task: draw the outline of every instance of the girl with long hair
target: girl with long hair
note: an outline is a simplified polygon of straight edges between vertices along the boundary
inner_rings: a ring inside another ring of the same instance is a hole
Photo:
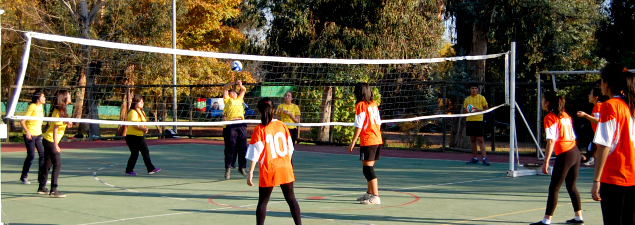
[[[156,167],[152,164],[148,147],[144,136],[147,134],[149,129],[143,125],[128,125],[127,127],[125,139],[131,153],[125,171],[125,175],[135,176],[134,168],[140,152],[147,170],[148,174],[153,174],[160,171],[161,169]],[[146,116],[143,110],[144,104],[143,98],[139,95],[134,95],[127,117],[127,121],[134,122],[146,122]]]
[[[380,131],[381,121],[378,108],[378,104],[374,101],[370,86],[366,83],[357,83],[355,87],[354,92],[357,101],[355,107],[355,121],[354,123],[355,129],[353,138],[348,148],[351,154],[359,136],[360,139],[360,159],[362,162],[364,175],[367,180],[367,192],[356,200],[363,204],[380,204],[380,200],[378,190],[378,180],[374,170],[375,161],[379,159],[381,146],[383,142],[382,136]]]
[[[538,225],[551,224],[551,220],[557,204],[559,189],[564,181],[566,184],[566,188],[571,199],[575,215],[573,219],[565,221],[568,223],[577,224],[583,224],[580,195],[578,191],[576,185],[580,163],[580,153],[576,145],[576,137],[573,129],[571,117],[565,111],[565,99],[552,91],[545,93],[541,101],[543,110],[549,111],[544,119],[544,125],[547,142],[543,167],[541,171],[545,174],[549,174],[549,161],[553,152],[557,156],[553,168],[545,214],[542,220],[530,225]]]
[[[293,103],[293,95],[291,91],[285,93],[284,101],[285,100],[284,104],[278,105],[277,110],[277,114],[282,122],[289,123],[300,123],[300,119],[301,113],[299,107]],[[297,140],[299,130],[297,126],[288,125],[288,128],[291,134],[292,140],[295,145]]]
[[[280,186],[285,199],[289,206],[295,224],[301,224],[301,213],[300,208],[295,197],[293,185],[295,180],[291,160],[294,150],[293,144],[290,132],[284,123],[277,120],[273,120],[274,110],[274,106],[271,98],[265,97],[258,102],[258,109],[261,115],[261,123],[254,128],[250,144],[247,151],[246,158],[251,161],[250,167],[247,179],[247,185],[252,186],[253,172],[257,163],[259,163],[259,198],[256,213],[257,225],[264,224],[267,205],[271,195],[274,186]]]
[[[601,70],[601,88],[603,93],[611,98],[604,102],[600,110],[600,116],[593,143],[597,144],[596,162],[591,193],[594,200],[601,202],[601,206],[604,224],[616,225],[625,224],[635,224],[635,155],[633,123],[632,119],[635,112],[635,75],[619,64],[609,64]]]
[[[44,164],[44,151],[42,143],[43,136],[42,135],[42,120],[28,120],[24,119],[19,122],[23,128],[23,137],[27,151],[27,155],[24,162],[20,180],[24,184],[30,184],[27,178],[33,160],[35,156],[35,149],[37,149],[38,155],[38,168]],[[44,117],[43,105],[45,104],[46,99],[45,94],[41,91],[35,91],[32,96],[31,102],[28,107],[25,116],[38,117]]]
[[[49,127],[43,136],[44,158],[44,162],[39,168],[38,180],[39,184],[38,190],[38,194],[48,194],[52,197],[62,198],[67,196],[57,190],[58,184],[58,179],[62,164],[60,155],[61,151],[59,143],[65,132],[66,128],[72,127],[73,123],[71,122],[63,122],[59,121],[49,123]],[[68,118],[67,105],[71,103],[70,93],[66,90],[59,90],[56,93],[52,102],[52,109],[48,117]],[[51,185],[50,193],[46,186],[49,168],[52,168]]]

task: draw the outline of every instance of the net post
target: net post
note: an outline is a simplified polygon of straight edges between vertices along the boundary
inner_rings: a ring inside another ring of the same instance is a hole
[[[442,133],[443,131],[442,140],[442,145],[441,150],[444,151],[445,151],[446,141],[446,119],[444,118],[442,118]],[[446,85],[444,80],[443,91],[443,112],[444,116],[446,114],[447,106],[447,101],[446,97],[447,89],[447,83]]]
[[[516,177],[515,164],[514,152],[515,152],[516,131],[515,118],[515,66],[516,42],[511,42],[511,48],[509,68],[510,75],[509,80],[509,89],[510,125],[510,134],[509,143],[510,147],[509,158],[509,170],[507,175],[512,177]]]
[[[536,158],[540,160],[540,154],[541,148],[540,144],[541,136],[541,131],[540,133],[541,127],[541,116],[542,112],[541,101],[542,97],[541,88],[541,75],[542,74],[538,73],[537,78],[537,109],[536,132],[538,143],[536,151]]]
[[[172,82],[174,86],[173,87],[173,102],[172,106],[173,112],[173,121],[177,123],[177,106],[176,108],[177,100],[177,87],[176,89],[177,82],[176,78],[177,72],[177,55],[173,53],[172,61],[173,67]],[[176,0],[172,0],[172,49],[176,49]],[[178,130],[176,125],[174,125],[173,128],[174,132],[178,134]]]
[[[495,112],[497,111],[492,111],[494,112],[491,112],[493,120],[492,123],[492,128],[491,147],[491,151],[494,152],[496,151],[495,139],[496,133],[496,121]],[[495,101],[494,92],[494,85],[490,86],[490,93],[491,105],[496,105]]]
[[[193,90],[193,88],[190,84],[189,106],[189,122],[193,122],[193,107],[194,97],[192,96]],[[191,139],[192,133],[192,126],[189,126],[189,131],[188,135]]]
[[[20,73],[17,80],[16,87],[14,93],[19,93],[13,95],[10,106],[7,110],[6,118],[12,117],[14,115],[16,106],[19,99],[19,94],[21,91],[24,80],[28,62],[29,57],[32,38],[30,31],[29,33],[25,33],[26,41],[21,64]]]

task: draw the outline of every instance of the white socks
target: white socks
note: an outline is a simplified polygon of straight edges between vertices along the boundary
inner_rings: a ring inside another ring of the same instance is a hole
[[[583,221],[583,217],[582,216],[578,217],[579,216],[574,216],[574,219],[578,221]]]

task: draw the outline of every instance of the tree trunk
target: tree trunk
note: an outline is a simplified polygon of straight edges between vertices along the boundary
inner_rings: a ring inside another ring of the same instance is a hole
[[[120,121],[126,121],[127,119],[128,110],[132,101],[133,95],[133,89],[129,87],[126,87],[122,96],[122,102],[120,112]],[[124,72],[124,85],[129,86],[135,85],[134,84],[133,72],[135,68],[135,65],[129,65]],[[126,132],[127,126],[119,126],[117,131],[116,136],[124,136]]]
[[[325,123],[330,122],[331,112],[331,107],[333,95],[333,86],[324,86],[323,91],[322,100],[320,108],[320,116],[319,123]],[[318,131],[317,140],[320,141],[325,142],[329,141],[330,126],[319,126]]]

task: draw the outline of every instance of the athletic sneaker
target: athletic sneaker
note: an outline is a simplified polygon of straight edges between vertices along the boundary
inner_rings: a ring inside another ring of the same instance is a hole
[[[20,178],[20,181],[23,182],[21,183],[26,185],[30,184],[30,181],[27,180],[27,178]]]
[[[137,175],[136,172],[132,171],[130,172],[126,172],[125,175],[132,176],[136,176]]]
[[[51,197],[58,198],[62,198],[66,197],[66,195],[62,193],[61,192],[56,190],[57,191],[51,191],[49,195]]]
[[[490,164],[487,159],[488,158],[483,158],[483,165],[486,166],[490,166]]]
[[[245,173],[245,168],[239,168],[238,170],[241,174],[242,175],[246,177],[247,175],[246,171]]]
[[[39,189],[38,188],[37,193],[43,195],[49,194],[49,190],[45,187],[43,189]]]
[[[230,176],[231,168],[226,168],[225,175],[225,179],[230,179]]]
[[[584,166],[594,166],[595,164],[595,157],[591,157],[587,162],[583,163]]]
[[[379,196],[375,196],[371,194],[371,197],[368,199],[361,201],[360,204],[380,204],[380,200]]]
[[[472,159],[465,164],[478,164],[478,162],[479,162],[477,158],[474,158]]]
[[[546,224],[541,221],[538,222],[529,224],[532,225],[549,225],[551,224]]]
[[[576,220],[574,217],[573,219],[567,220],[566,223],[569,224],[584,224],[584,221],[582,220]],[[592,157],[591,159],[593,159]]]
[[[371,194],[367,192],[368,193],[366,193],[361,197],[357,198],[357,201],[362,201],[367,200],[373,195]]]
[[[149,174],[153,174],[158,172],[162,170],[159,168],[155,168],[155,169],[147,173]]]

